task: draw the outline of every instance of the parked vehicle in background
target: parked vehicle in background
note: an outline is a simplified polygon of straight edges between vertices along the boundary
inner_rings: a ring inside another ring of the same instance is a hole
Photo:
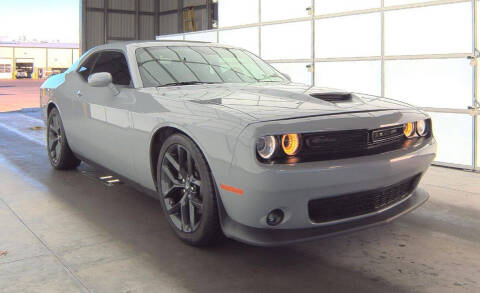
[[[27,71],[23,70],[17,70],[16,73],[16,78],[18,79],[29,78],[29,73]]]

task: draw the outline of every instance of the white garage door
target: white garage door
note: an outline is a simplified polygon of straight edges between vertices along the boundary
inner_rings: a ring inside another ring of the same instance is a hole
[[[11,69],[12,71],[11,60],[12,59],[0,59],[0,79],[10,79],[12,76]]]

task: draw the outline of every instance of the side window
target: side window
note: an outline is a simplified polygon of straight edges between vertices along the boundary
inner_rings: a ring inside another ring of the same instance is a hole
[[[82,63],[82,64],[77,71],[85,80],[86,82],[88,79],[88,77],[99,55],[99,53],[96,53],[88,57],[86,61]]]
[[[120,52],[110,51],[106,51],[101,53],[101,55],[96,62],[92,71],[90,74],[101,72],[109,72],[112,76],[113,84],[120,85],[129,86],[131,82],[131,78],[125,56]]]

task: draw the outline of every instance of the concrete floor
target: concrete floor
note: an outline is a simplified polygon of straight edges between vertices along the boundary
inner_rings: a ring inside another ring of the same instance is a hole
[[[431,193],[431,199],[425,206],[391,224],[334,238],[279,248],[264,248],[252,247],[228,240],[214,247],[198,249],[183,244],[175,238],[161,214],[159,202],[122,184],[109,187],[94,178],[95,171],[82,164],[80,170],[64,172],[53,171],[48,164],[43,139],[43,131],[30,130],[32,126],[41,125],[37,115],[29,113],[0,114],[0,250],[8,253],[0,257],[0,292],[230,292],[480,292],[480,174],[435,167],[430,168],[421,185]]]
[[[39,95],[40,87],[44,80],[38,80],[24,79],[16,80],[4,79],[0,79],[0,112],[9,111],[19,110],[25,108],[39,107]]]

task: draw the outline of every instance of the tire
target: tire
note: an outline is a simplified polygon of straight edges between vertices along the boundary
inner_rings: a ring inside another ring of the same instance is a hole
[[[50,163],[53,168],[59,170],[68,170],[76,168],[81,162],[80,160],[75,157],[68,144],[63,125],[59,112],[57,108],[53,108],[48,114],[47,123],[47,152]]]
[[[157,180],[159,197],[164,213],[171,228],[180,239],[190,245],[197,246],[203,246],[216,243],[221,236],[215,190],[210,170],[206,161],[200,150],[192,140],[183,134],[174,134],[166,139],[160,151],[157,166]],[[191,163],[189,168],[189,157]]]

